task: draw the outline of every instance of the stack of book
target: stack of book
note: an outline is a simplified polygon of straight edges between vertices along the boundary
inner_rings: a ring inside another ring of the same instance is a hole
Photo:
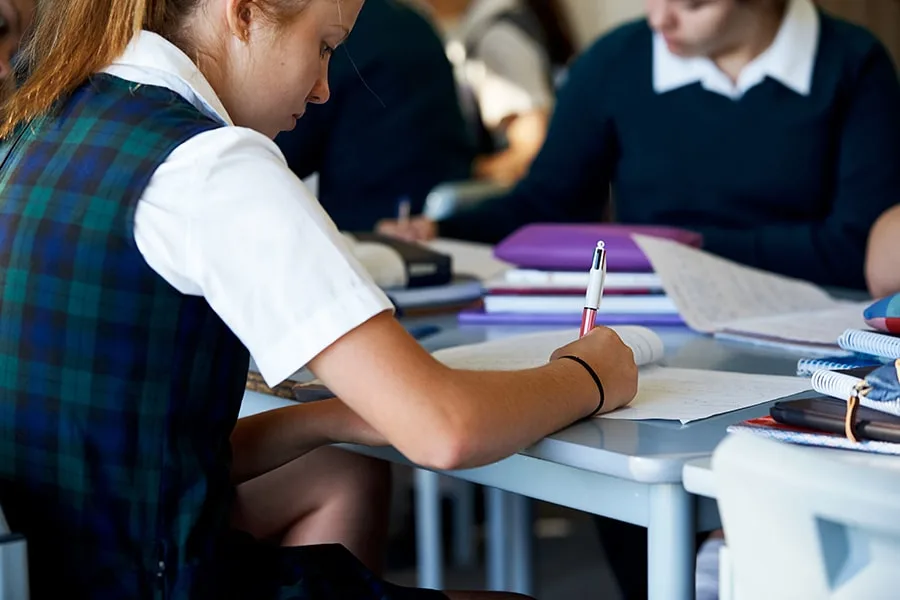
[[[823,358],[805,358],[798,361],[797,374],[810,377],[811,391],[781,400],[771,407],[769,415],[735,424],[728,428],[729,432],[744,431],[796,444],[854,450],[881,454],[900,455],[900,338],[895,329],[885,326],[885,321],[873,318],[872,312],[879,307],[877,303],[865,311],[866,322],[883,330],[877,331],[858,328],[847,329],[838,339],[838,345],[844,354]],[[848,403],[853,396],[859,399],[860,407],[848,415]],[[852,436],[848,431],[848,425],[852,427]]]
[[[599,241],[604,241],[607,251],[607,272],[603,298],[597,321],[602,324],[640,323],[650,325],[681,325],[683,321],[676,306],[666,294],[660,279],[653,271],[650,262],[632,238],[632,234],[641,234],[670,239],[696,247],[701,244],[701,237],[696,233],[674,228],[603,224],[581,225],[559,224],[537,224],[523,227],[495,247],[495,257],[511,264],[512,268],[485,283],[485,293],[483,310],[467,311],[460,314],[461,322],[577,325],[581,319],[593,251]]]

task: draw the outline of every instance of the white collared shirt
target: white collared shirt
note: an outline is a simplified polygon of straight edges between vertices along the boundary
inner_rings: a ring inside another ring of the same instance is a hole
[[[503,13],[522,8],[521,0],[474,0],[464,20],[452,33],[447,55],[458,69],[457,75],[473,87],[475,92],[482,120],[491,129],[498,127],[506,118],[538,109],[548,109],[552,106],[555,94],[551,86],[552,77],[550,60],[544,47],[515,24],[497,18]],[[473,56],[466,56],[465,41],[473,31],[481,31]]]
[[[779,30],[771,45],[741,71],[738,79],[735,83],[708,58],[704,57],[683,58],[670,52],[661,34],[654,33],[653,46],[653,85],[655,93],[662,94],[698,82],[706,89],[733,99],[739,99],[750,89],[770,77],[797,93],[806,96],[810,93],[819,39],[820,24],[819,15],[811,0],[790,0]]]
[[[192,61],[174,45],[156,34],[143,31],[105,72],[133,82],[164,87],[179,94],[199,110],[226,126],[195,136],[176,148],[158,169],[137,204],[135,219],[135,244],[150,267],[181,293],[202,296],[250,351],[267,383],[274,385],[291,375],[339,338],[377,314],[393,307],[349,250],[346,242],[315,198],[287,166],[283,155],[272,140],[250,129],[235,126],[212,87]]]

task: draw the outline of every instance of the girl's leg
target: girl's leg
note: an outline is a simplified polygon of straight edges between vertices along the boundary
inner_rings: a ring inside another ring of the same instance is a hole
[[[390,495],[390,466],[382,461],[331,447],[325,447],[316,450],[277,469],[238,486],[232,517],[232,526],[249,533],[259,539],[272,539],[285,546],[294,546],[333,543],[342,544],[371,570],[379,575],[382,570],[386,544]]]

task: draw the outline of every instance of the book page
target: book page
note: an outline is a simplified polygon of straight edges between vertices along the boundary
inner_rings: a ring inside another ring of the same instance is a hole
[[[533,368],[546,364],[554,350],[577,339],[578,333],[577,329],[565,329],[514,336],[475,344],[454,347],[437,351],[432,355],[444,364],[453,368],[471,370],[515,370]],[[647,328],[635,326],[622,326],[613,328],[633,351],[637,365],[646,365],[660,360],[664,353],[663,343],[657,334]]]
[[[778,314],[834,308],[839,304],[822,289],[810,283],[755,269],[672,241],[635,234],[634,239],[645,253],[659,276],[667,293],[679,310],[683,319],[694,330],[710,333],[725,328],[734,320]]]
[[[798,377],[761,375],[718,371],[667,368],[652,366],[640,371],[637,397],[628,405],[598,418],[633,420],[660,419],[680,421],[682,424],[753,406],[809,389],[809,381]]]
[[[848,329],[861,329],[866,327],[862,312],[872,302],[868,301],[863,303],[841,303],[835,308],[816,311],[808,311],[763,317],[757,317],[732,321],[722,328],[722,332],[747,335],[792,343],[805,343],[829,346],[837,350],[839,337]]]

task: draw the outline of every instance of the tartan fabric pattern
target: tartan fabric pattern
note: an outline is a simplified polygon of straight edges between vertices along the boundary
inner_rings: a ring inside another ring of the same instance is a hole
[[[247,351],[201,297],[182,296],[146,264],[133,239],[136,204],[156,169],[175,148],[190,137],[220,126],[170,90],[131,83],[108,75],[97,75],[58,105],[56,111],[0,143],[0,160],[7,157],[0,173],[0,500],[12,526],[28,537],[33,594],[39,599],[61,585],[67,598],[193,598],[216,590],[215,554],[217,538],[226,530],[231,493],[229,436],[238,415],[249,359]]]

